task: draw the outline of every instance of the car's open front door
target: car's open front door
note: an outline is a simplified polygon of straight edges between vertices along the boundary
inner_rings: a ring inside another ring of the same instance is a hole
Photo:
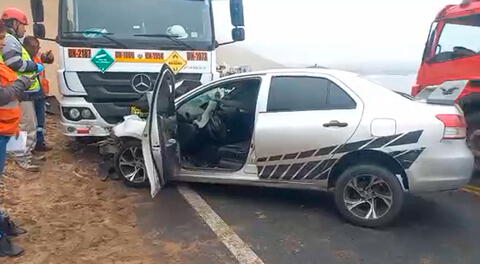
[[[142,146],[147,172],[151,187],[151,194],[153,198],[167,182],[169,178],[177,173],[179,166],[178,148],[176,139],[177,129],[176,114],[174,102],[174,91],[175,83],[173,71],[165,63],[162,68],[155,84],[155,88],[151,97],[149,117],[142,142]]]

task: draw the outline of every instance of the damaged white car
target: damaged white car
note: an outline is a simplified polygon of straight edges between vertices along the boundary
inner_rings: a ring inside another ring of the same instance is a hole
[[[142,144],[127,145],[117,157],[117,168],[126,180],[136,180],[141,183],[149,182],[153,196],[167,183],[173,181],[217,183],[331,190],[335,193],[335,201],[339,211],[350,222],[364,226],[374,227],[390,223],[400,212],[405,194],[451,190],[461,187],[469,181],[473,166],[473,157],[465,141],[466,129],[464,117],[453,101],[465,87],[464,81],[448,82],[435,90],[426,91],[422,94],[424,101],[396,93],[349,72],[319,69],[306,70],[302,69],[256,72],[228,77],[200,87],[174,100],[174,74],[164,65],[152,96],[149,117],[145,128],[141,119],[131,118],[131,129],[143,132]],[[123,127],[121,134],[129,130]]]

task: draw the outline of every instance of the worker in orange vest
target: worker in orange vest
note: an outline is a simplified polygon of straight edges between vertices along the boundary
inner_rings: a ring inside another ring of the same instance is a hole
[[[43,71],[39,74],[39,78],[41,87],[41,91],[38,92],[30,96],[30,99],[33,100],[35,109],[37,124],[36,145],[34,150],[38,152],[46,152],[51,150],[51,148],[47,146],[45,139],[46,106],[46,102],[45,97],[49,93],[50,89],[49,81],[46,77],[46,73],[47,72]],[[50,64],[53,63],[53,55],[50,51],[45,54],[39,56],[40,48],[40,42],[36,37],[32,36],[28,36],[24,38],[23,44],[30,56],[35,62],[39,64],[43,64],[46,62]]]
[[[18,135],[21,116],[21,111],[18,97],[22,97],[24,93],[32,84],[36,78],[26,75],[18,77],[16,73],[3,63],[3,60],[0,55],[0,183],[5,175],[5,166],[7,154],[7,144],[12,136]],[[26,231],[18,227],[10,220],[4,211],[0,210],[0,257],[11,256],[17,256],[23,253],[23,249],[13,244],[8,237],[25,233]],[[5,25],[0,20],[0,54],[5,46],[5,41],[7,29]]]

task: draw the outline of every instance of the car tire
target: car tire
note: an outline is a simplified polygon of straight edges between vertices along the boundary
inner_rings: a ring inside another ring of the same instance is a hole
[[[140,140],[129,140],[121,143],[118,152],[115,154],[114,159],[115,170],[122,180],[125,185],[131,187],[138,188],[142,188],[148,186],[149,184],[148,178],[145,169],[145,165],[143,161],[142,146]],[[132,177],[129,177],[129,174],[134,172],[138,170],[137,174]]]
[[[399,181],[394,174],[387,169],[376,165],[356,165],[345,170],[338,178],[335,185],[335,201],[337,209],[344,218],[353,224],[366,227],[378,227],[386,225],[392,222],[400,212],[403,205],[404,197],[404,191]],[[374,205],[374,210],[371,212],[372,204]]]

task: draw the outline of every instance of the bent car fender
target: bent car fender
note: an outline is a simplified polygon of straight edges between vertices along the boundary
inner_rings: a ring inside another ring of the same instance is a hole
[[[135,115],[131,115],[129,116],[125,116],[123,122],[117,125],[113,128],[113,132],[114,136],[119,137],[132,137],[137,139],[142,140],[142,136],[145,129],[146,123],[146,121],[142,119]]]

